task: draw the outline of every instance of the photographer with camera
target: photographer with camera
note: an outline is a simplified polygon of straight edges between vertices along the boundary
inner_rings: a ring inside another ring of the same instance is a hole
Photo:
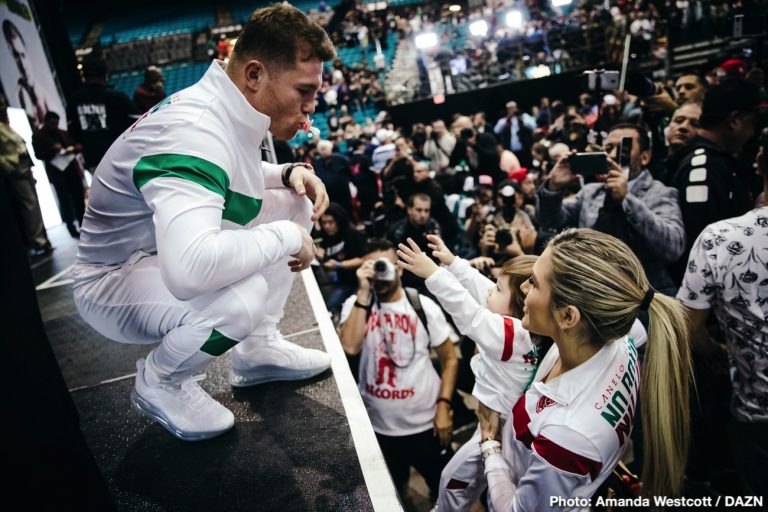
[[[602,167],[582,167],[583,154],[572,153],[560,159],[554,167],[547,180],[538,190],[537,218],[542,228],[558,231],[566,227],[587,227],[613,235],[627,243],[641,262],[651,284],[658,291],[670,295],[675,293],[676,287],[665,267],[679,258],[685,246],[685,232],[676,190],[654,179],[646,167],[651,157],[647,133],[637,125],[621,124],[613,127],[604,141],[606,153],[587,154],[590,161],[603,158]],[[582,178],[582,174],[600,175],[601,181],[587,184],[574,196],[563,200],[563,190],[571,183]],[[621,145],[628,165],[626,170],[619,165]]]
[[[475,201],[470,208],[467,214],[467,218],[464,225],[464,230],[469,241],[476,243],[481,235],[485,219],[495,211],[494,200],[494,182],[492,177],[482,173],[478,178],[478,184],[475,190]]]
[[[439,176],[449,165],[450,156],[456,144],[456,138],[447,129],[444,121],[440,119],[435,119],[430,126],[426,127],[427,140],[424,144],[422,152],[425,157],[431,161],[431,167]]]
[[[521,187],[517,181],[505,180],[497,185],[495,199],[495,206],[476,209],[476,212],[467,223],[468,233],[477,236],[476,241],[481,255],[501,261],[520,255],[533,253],[536,240],[536,229],[527,213],[522,208],[524,200]],[[486,213],[481,216],[482,211]]]
[[[516,101],[509,101],[506,105],[506,115],[498,120],[494,128],[494,132],[500,139],[504,148],[513,152],[517,156],[522,166],[529,167],[531,164],[531,148],[533,144],[533,132],[536,128],[536,120],[526,113],[520,113]]]
[[[358,379],[359,390],[391,474],[399,492],[405,492],[409,478],[409,467],[413,466],[424,478],[434,500],[437,496],[441,471],[452,455],[450,448],[452,429],[451,397],[454,391],[458,363],[449,335],[449,326],[439,307],[428,298],[401,287],[402,269],[396,269],[397,257],[394,246],[386,240],[372,240],[369,245],[362,266],[357,270],[358,290],[343,304],[339,337],[345,352],[351,356],[361,354]],[[430,360],[430,348],[435,348],[440,361],[441,375],[437,374]]]

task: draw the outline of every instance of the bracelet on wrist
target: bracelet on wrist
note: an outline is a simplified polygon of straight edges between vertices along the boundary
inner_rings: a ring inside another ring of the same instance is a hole
[[[501,442],[495,439],[490,439],[480,443],[481,452],[482,451],[491,450],[489,449],[497,448],[501,449]]]
[[[363,304],[358,301],[355,301],[353,305],[355,307],[357,307],[363,309],[367,311],[370,311],[372,307],[372,304],[368,304],[368,305]]]
[[[495,447],[485,450],[482,451],[481,454],[484,461],[490,456],[496,454],[501,454],[502,450],[500,446],[496,447]]]
[[[447,404],[449,408],[452,408],[452,404],[450,399],[442,397],[439,397],[436,402],[438,404],[442,402]]]

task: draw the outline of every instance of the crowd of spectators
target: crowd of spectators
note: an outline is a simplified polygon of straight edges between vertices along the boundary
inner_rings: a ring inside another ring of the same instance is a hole
[[[623,240],[635,252],[656,292],[675,297],[690,266],[687,259],[704,227],[716,221],[743,214],[755,206],[764,184],[753,172],[765,85],[759,63],[730,60],[705,75],[687,73],[653,87],[650,95],[639,97],[613,90],[601,95],[582,94],[579,104],[568,105],[555,98],[543,98],[524,112],[512,98],[498,118],[489,112],[468,112],[399,128],[383,112],[372,130],[346,143],[348,154],[330,140],[303,146],[297,156],[334,175],[327,180],[343,192],[331,194],[331,200],[351,204],[350,218],[359,235],[371,239],[386,238],[396,246],[410,238],[429,253],[427,234],[440,234],[452,250],[492,277],[504,262],[519,255],[539,254],[550,238],[568,226],[593,228]],[[354,293],[343,274],[361,263],[358,238],[348,259],[321,260],[324,287],[330,311],[338,318],[342,296]],[[726,421],[712,416],[712,407],[699,407],[693,400],[691,405],[694,416],[692,462],[711,456],[732,465],[727,447],[715,448],[705,443]],[[732,485],[723,469],[691,462],[688,484],[704,494]],[[598,172],[577,167],[576,152],[605,153],[604,168]],[[693,352],[698,378],[711,379],[711,357],[724,357],[724,351],[704,354]],[[329,234],[322,225],[316,232],[319,247],[327,248],[331,239],[337,255],[344,252],[344,242]],[[429,297],[423,280],[405,271],[401,282]],[[718,332],[718,343],[729,343],[727,333]],[[323,161],[333,155],[333,171]]]
[[[410,98],[428,96],[430,91],[427,69],[432,61],[436,62],[453,91],[466,91],[496,83],[558,73],[571,69],[600,66],[621,61],[626,36],[631,35],[632,58],[662,63],[671,47],[692,42],[730,37],[734,34],[733,19],[734,14],[758,15],[760,2],[743,3],[690,1],[666,2],[659,1],[629,2],[586,0],[563,10],[553,7],[549,1],[530,1],[523,4],[506,0],[498,0],[467,11],[450,11],[447,5],[434,4],[389,15],[391,22],[405,39],[423,31],[435,31],[439,36],[438,46],[420,54],[421,88],[402,92]],[[488,32],[478,35],[470,34],[470,24],[485,19]],[[520,13],[516,27],[507,25],[505,17],[512,10]]]

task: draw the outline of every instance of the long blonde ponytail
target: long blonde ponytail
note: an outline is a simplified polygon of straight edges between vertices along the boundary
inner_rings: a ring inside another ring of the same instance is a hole
[[[646,495],[676,495],[681,491],[689,441],[688,393],[692,376],[688,334],[683,307],[674,299],[655,293],[649,305],[648,347],[641,374],[641,389],[644,453],[643,488]],[[554,237],[547,246],[551,253],[552,268],[548,280],[552,290],[552,302],[554,309],[572,305],[578,308],[584,318],[591,342],[601,346],[628,333],[650,288],[646,275],[639,261],[626,244],[611,236],[589,229],[569,229]]]
[[[680,493],[682,485],[689,441],[689,385],[692,379],[691,359],[684,310],[677,300],[657,293],[650,304],[647,349],[641,379],[641,390],[642,404],[641,411],[644,436],[644,468],[642,478],[645,495],[675,495]]]

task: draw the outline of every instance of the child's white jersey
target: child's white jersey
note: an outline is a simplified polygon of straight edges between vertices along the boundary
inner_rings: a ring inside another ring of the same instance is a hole
[[[523,328],[519,319],[503,316],[492,312],[484,306],[490,288],[496,284],[482,275],[464,259],[456,258],[447,270],[442,268],[426,279],[427,288],[433,293],[445,310],[453,319],[460,332],[470,337],[477,345],[479,353],[472,358],[471,365],[476,381],[472,394],[486,406],[506,416],[532,380],[538,364],[538,350],[531,340],[530,333]]]

